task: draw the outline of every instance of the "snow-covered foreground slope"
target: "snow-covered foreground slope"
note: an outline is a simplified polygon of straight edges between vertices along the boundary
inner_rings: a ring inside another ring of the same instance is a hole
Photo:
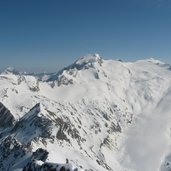
[[[71,65],[56,73],[38,78],[35,76],[22,74],[10,69],[0,73],[0,170],[43,170],[47,167],[49,169],[64,170],[111,171],[126,171],[130,170],[137,171],[169,171],[171,164],[170,136],[171,120],[170,116],[171,106],[171,67],[168,65],[153,59],[138,61],[133,63],[110,60],[103,60],[98,54],[85,56],[79,59]]]

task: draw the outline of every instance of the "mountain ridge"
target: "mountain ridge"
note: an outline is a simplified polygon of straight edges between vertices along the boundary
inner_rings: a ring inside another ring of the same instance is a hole
[[[146,116],[146,112],[150,116],[149,112],[156,108],[171,88],[171,72],[168,64],[153,59],[136,61],[135,63],[110,60],[104,60],[98,54],[81,57],[72,64],[58,72],[48,76],[47,80],[41,80],[33,75],[0,73],[0,102],[12,113],[8,116],[12,116],[14,125],[10,125],[0,132],[0,144],[1,154],[6,155],[8,152],[7,158],[2,158],[3,167],[0,164],[0,168],[6,170],[5,166],[10,163],[12,155],[19,153],[18,159],[11,163],[8,169],[15,170],[13,168],[22,170],[27,164],[27,168],[35,166],[38,170],[47,163],[65,163],[67,158],[72,165],[79,170],[94,171],[128,171],[131,169],[135,171],[142,171],[134,168],[131,164],[122,163],[120,158],[123,158],[122,153],[127,146],[121,146],[128,141],[124,138],[130,134],[126,133],[134,126],[138,124],[139,118]],[[49,153],[46,161],[36,163],[30,160],[31,155],[40,148],[45,149]],[[125,155],[134,159],[126,148],[125,150],[128,154]],[[7,151],[3,147],[7,143],[9,147]],[[16,144],[13,151],[12,144]],[[167,155],[163,151],[162,155]],[[23,156],[26,160],[21,160]],[[161,171],[169,171],[164,170],[166,167]],[[3,118],[0,121],[3,122]]]

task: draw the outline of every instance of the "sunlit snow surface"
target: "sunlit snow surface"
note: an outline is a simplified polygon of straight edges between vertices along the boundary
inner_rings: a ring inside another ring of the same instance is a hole
[[[162,166],[166,156],[169,152],[171,143],[170,142],[171,129],[170,131],[171,123],[171,91],[169,91],[158,104],[157,107],[149,111],[144,112],[141,116],[137,118],[134,125],[126,132],[126,140],[122,143],[123,153],[121,160],[122,165],[135,170],[142,171],[146,170],[147,171],[152,171],[152,170],[156,171],[161,170],[163,171],[168,170]]]
[[[154,59],[143,60],[132,63],[112,60],[104,60],[97,54],[79,58],[76,62],[57,73],[41,76],[41,78],[31,75],[22,74],[18,73],[12,69],[8,69],[0,74],[0,100],[11,112],[15,116],[16,121],[20,119],[20,127],[15,129],[12,133],[8,130],[0,129],[5,136],[10,134],[16,138],[20,143],[25,144],[31,142],[33,152],[38,148],[45,148],[49,153],[47,161],[57,163],[65,163],[66,157],[75,166],[81,170],[105,171],[109,170],[116,171],[169,171],[171,164],[171,103],[171,68],[169,65]],[[67,137],[63,140],[55,137],[64,126],[66,124],[70,126],[63,130]],[[22,167],[22,164],[28,160],[27,155],[23,161],[18,161],[10,168]],[[51,123],[46,127],[42,126],[41,129],[33,126],[42,121],[41,117],[45,123]],[[50,133],[50,138],[47,137],[42,140],[43,133],[47,132]],[[76,135],[74,136],[67,130],[76,130]],[[37,107],[29,112],[30,108],[40,103]],[[64,124],[60,128],[58,124]],[[5,137],[1,137],[0,142]]]

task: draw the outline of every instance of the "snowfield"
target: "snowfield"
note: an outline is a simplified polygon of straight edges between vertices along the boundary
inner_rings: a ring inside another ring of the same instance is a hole
[[[114,60],[104,60],[97,54],[82,57],[72,64],[57,73],[34,75],[18,72],[11,67],[0,73],[0,170],[7,171],[29,171],[29,169],[35,171],[41,170],[72,171],[155,171],[171,171],[171,165],[171,66],[155,59],[140,60],[135,62],[125,62]]]

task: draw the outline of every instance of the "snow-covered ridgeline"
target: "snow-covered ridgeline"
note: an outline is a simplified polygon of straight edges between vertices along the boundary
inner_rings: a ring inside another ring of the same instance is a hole
[[[158,169],[162,164],[162,169],[169,168],[169,147],[170,142],[167,136],[170,118],[169,113],[170,109],[167,97],[171,88],[171,75],[170,66],[154,59],[143,60],[134,62],[126,62],[111,60],[104,60],[98,54],[81,57],[71,65],[56,73],[44,77],[38,78],[33,75],[28,75],[17,72],[13,69],[9,69],[0,74],[0,101],[7,114],[8,118],[5,123],[10,123],[8,129],[4,124],[3,112],[0,117],[1,127],[0,142],[3,143],[5,137],[11,136],[13,140],[21,143],[22,149],[25,148],[31,153],[39,148],[47,149],[49,154],[46,162],[63,163],[68,157],[72,164],[78,167],[79,169],[99,171],[112,170],[122,171],[130,168],[136,171]],[[152,138],[155,142],[158,136],[164,141],[158,141],[154,150],[150,148],[149,144]],[[147,135],[147,138],[139,143],[140,138],[134,138],[134,134],[141,137],[147,132],[147,127],[150,130]],[[11,161],[11,154],[1,162],[0,168]],[[138,150],[140,148],[145,152],[150,151],[151,155],[145,154],[142,156]],[[10,166],[12,169],[19,165],[21,158]],[[147,162],[141,162],[142,158],[147,155],[149,159]],[[155,135],[155,129],[159,134]],[[138,149],[134,152],[133,148]],[[164,162],[165,158],[167,162]]]

